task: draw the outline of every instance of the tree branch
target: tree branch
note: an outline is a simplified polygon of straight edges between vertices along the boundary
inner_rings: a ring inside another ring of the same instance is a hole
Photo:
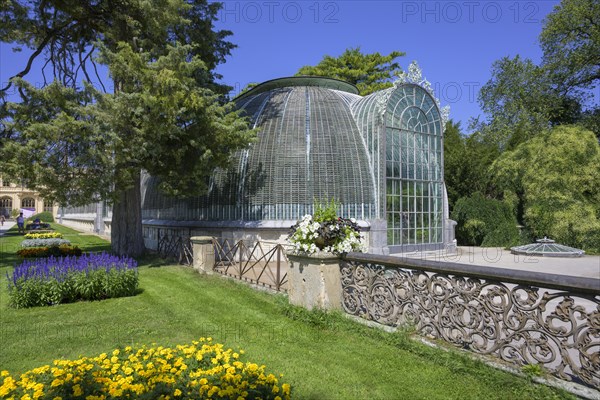
[[[22,78],[30,72],[32,65],[35,60],[52,39],[54,38],[56,34],[69,25],[72,22],[70,21],[50,31],[44,38],[40,44],[34,52],[29,58],[25,69],[16,74],[9,79],[8,84],[4,88],[0,89],[0,93],[5,92],[11,87],[13,83],[12,80],[15,78]],[[21,93],[23,91],[19,90]]]

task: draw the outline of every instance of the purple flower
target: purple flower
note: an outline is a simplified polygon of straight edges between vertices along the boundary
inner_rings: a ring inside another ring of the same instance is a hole
[[[103,252],[101,253],[91,253],[85,254],[79,257],[74,256],[60,257],[51,257],[39,259],[24,260],[21,264],[15,266],[11,278],[7,272],[7,277],[11,286],[17,288],[24,282],[28,280],[39,280],[43,281],[54,280],[61,282],[65,280],[68,275],[75,273],[83,273],[88,274],[99,269],[103,269],[108,272],[113,269],[119,272],[130,270],[137,270],[137,262],[131,258],[125,257],[121,257]]]

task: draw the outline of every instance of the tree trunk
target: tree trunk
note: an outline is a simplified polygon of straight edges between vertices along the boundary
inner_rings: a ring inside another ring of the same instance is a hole
[[[142,228],[141,205],[140,176],[139,170],[134,176],[134,183],[132,187],[124,190],[116,189],[118,193],[118,198],[114,204],[113,209],[111,229],[111,246],[114,253],[118,255],[125,255],[133,257],[137,257],[143,254],[145,249]]]

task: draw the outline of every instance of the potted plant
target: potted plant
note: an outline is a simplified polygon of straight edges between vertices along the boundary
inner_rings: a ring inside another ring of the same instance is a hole
[[[324,206],[320,204],[315,205],[315,210],[314,215],[307,214],[299,221],[291,227],[291,231],[288,237],[288,241],[293,247],[293,254],[312,255],[319,253],[327,253],[339,255],[354,251],[365,251],[359,227],[356,220],[352,218],[349,219],[338,217],[336,211],[336,203],[332,200],[328,205]]]

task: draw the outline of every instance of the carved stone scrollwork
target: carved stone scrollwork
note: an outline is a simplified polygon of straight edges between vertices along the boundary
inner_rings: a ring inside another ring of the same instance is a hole
[[[406,269],[386,267],[379,265],[343,261],[341,265],[343,300],[343,307],[347,313],[390,326],[411,324],[422,334],[446,341],[481,354],[490,354],[517,365],[540,364],[549,372],[563,380],[572,380],[600,389],[600,296],[589,295],[534,287],[523,284],[514,284],[476,278]]]

